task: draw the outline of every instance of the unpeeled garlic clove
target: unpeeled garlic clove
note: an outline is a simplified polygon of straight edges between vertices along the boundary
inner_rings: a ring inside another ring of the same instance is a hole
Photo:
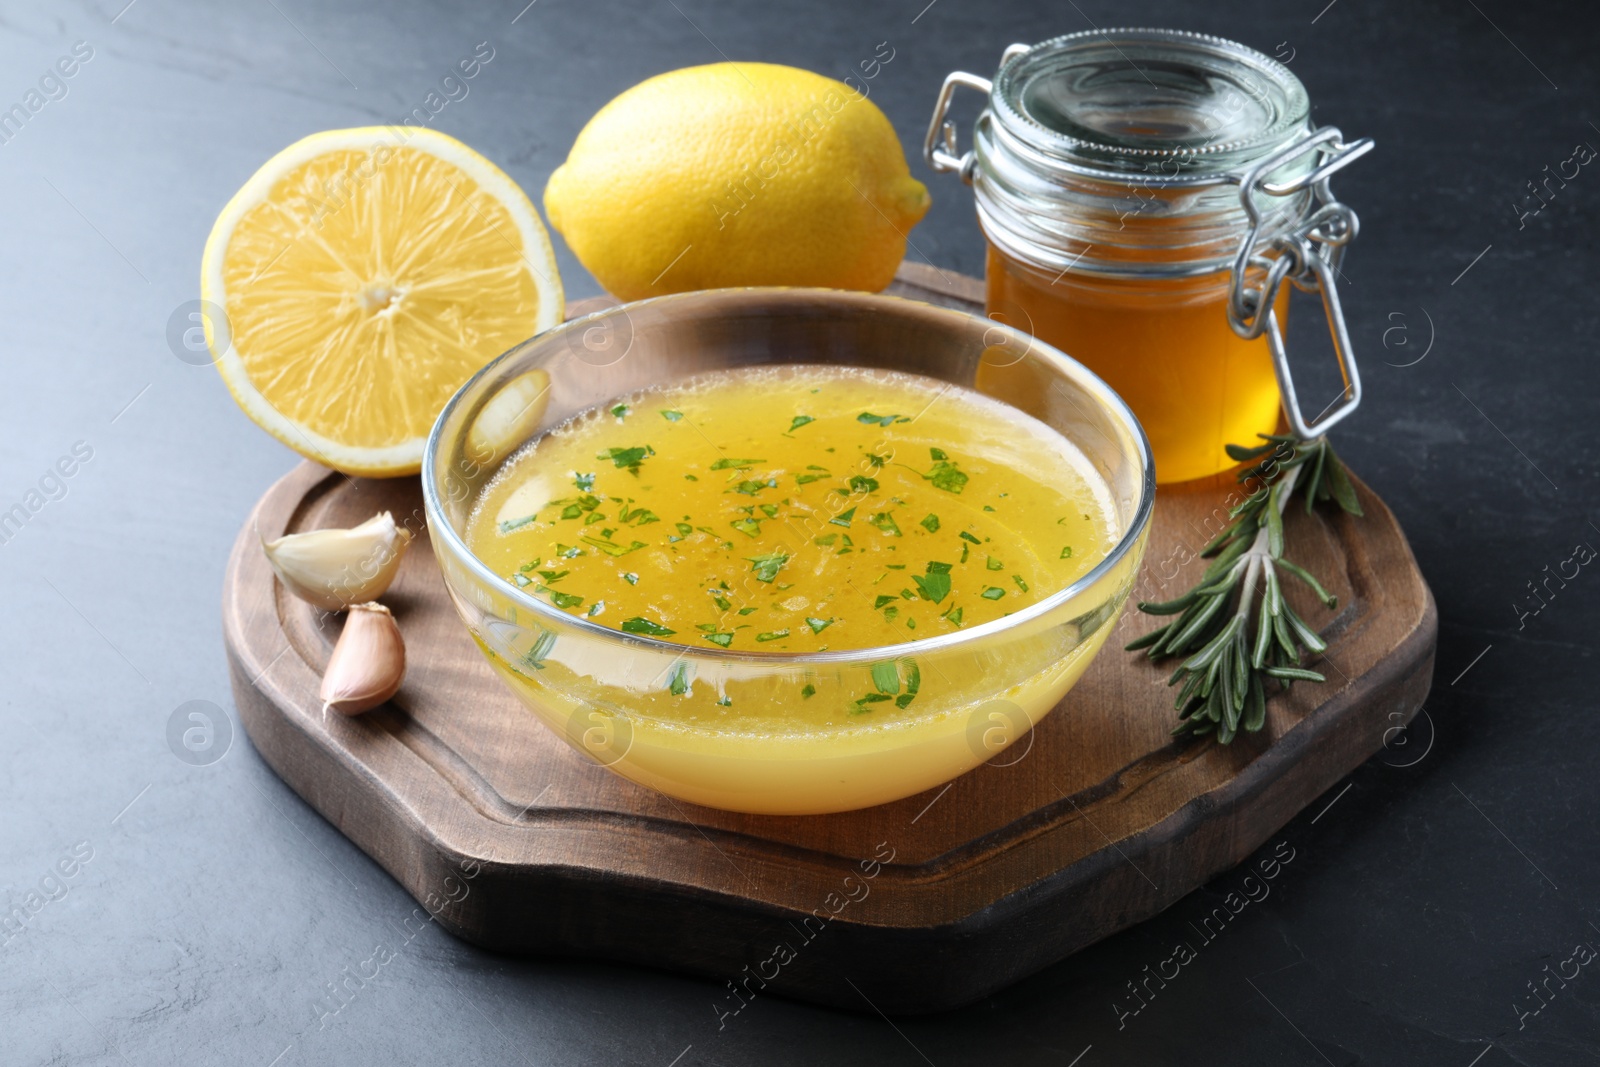
[[[401,686],[405,671],[405,647],[400,631],[390,611],[379,603],[364,603],[350,606],[343,630],[333,650],[319,691],[324,713],[330,709],[353,716],[377,706],[392,698]]]
[[[412,539],[409,531],[396,525],[390,512],[386,511],[351,529],[325,529],[283,536],[262,545],[272,570],[291,593],[326,611],[341,611],[353,605],[374,601],[387,590]]]

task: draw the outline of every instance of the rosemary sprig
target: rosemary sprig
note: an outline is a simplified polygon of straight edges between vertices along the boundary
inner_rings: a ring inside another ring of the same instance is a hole
[[[1349,514],[1363,514],[1346,471],[1325,436],[1304,442],[1286,435],[1259,435],[1267,443],[1254,448],[1228,444],[1227,453],[1237,461],[1259,461],[1239,474],[1240,483],[1259,482],[1259,487],[1230,511],[1230,522],[1200,553],[1213,560],[1195,587],[1176,599],[1161,603],[1141,602],[1138,608],[1151,615],[1177,615],[1177,619],[1126,645],[1127,650],[1145,649],[1153,660],[1184,655],[1168,684],[1180,687],[1174,705],[1181,721],[1172,734],[1199,736],[1213,733],[1225,745],[1240,731],[1259,731],[1266,719],[1267,681],[1276,679],[1285,690],[1295,681],[1325,681],[1323,674],[1303,667],[1303,651],[1315,655],[1326,651],[1326,642],[1290,607],[1282,591],[1280,573],[1302,580],[1330,610],[1338,603],[1308,570],[1284,557],[1284,512],[1297,489],[1309,514],[1317,503],[1331,500]]]

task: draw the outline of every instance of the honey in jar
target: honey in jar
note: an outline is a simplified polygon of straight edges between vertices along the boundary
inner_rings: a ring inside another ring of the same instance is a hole
[[[1288,427],[1307,438],[1323,431],[1359,402],[1359,385],[1340,313],[1335,277],[1340,256],[1356,229],[1355,215],[1330,197],[1327,176],[1372,148],[1369,140],[1346,145],[1335,128],[1311,129],[1307,91],[1285,66],[1258,52],[1219,38],[1168,30],[1091,31],[1007,50],[994,81],[956,72],[947,79],[929,133],[925,154],[935,169],[956,171],[974,187],[978,217],[987,242],[987,313],[1086,364],[1127,401],[1150,437],[1158,481],[1172,483],[1207,477],[1234,466],[1225,448]],[[1282,347],[1289,289],[1285,281],[1323,296],[1345,389],[1319,417],[1302,416]],[[956,87],[983,91],[989,99],[975,126],[973,151],[956,156],[954,126],[945,118]]]

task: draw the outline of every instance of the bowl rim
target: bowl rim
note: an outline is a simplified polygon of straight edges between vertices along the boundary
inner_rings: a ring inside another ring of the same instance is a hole
[[[1071,356],[1025,332],[967,311],[889,294],[815,287],[751,286],[686,291],[612,305],[569,320],[517,343],[478,370],[452,395],[429,430],[420,473],[430,540],[437,552],[441,543],[474,574],[542,623],[573,628],[599,639],[699,660],[769,666],[821,664],[863,664],[948,650],[1004,634],[1053,613],[1099,582],[1130,554],[1150,526],[1156,490],[1153,456],[1146,432],[1128,405],[1105,381]],[[559,343],[560,338],[583,330],[600,317],[709,297],[727,299],[740,298],[788,298],[892,309],[904,304],[956,319],[981,321],[988,332],[997,331],[1026,343],[1026,350],[1040,355],[1087,389],[1126,422],[1142,466],[1141,500],[1117,543],[1098,564],[1068,586],[1014,613],[971,628],[895,644],[810,653],[702,648],[624,632],[549,605],[500,577],[473,553],[453,525],[445,519],[433,478],[443,428],[459,405],[479,381],[529,345]]]

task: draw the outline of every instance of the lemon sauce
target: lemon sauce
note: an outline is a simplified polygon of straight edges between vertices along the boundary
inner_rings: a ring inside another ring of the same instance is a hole
[[[996,400],[957,386],[906,374],[823,366],[728,371],[626,396],[577,417],[524,447],[482,492],[465,531],[471,551],[503,579],[566,612],[623,632],[684,644],[733,650],[810,653],[891,645],[951,633],[1001,618],[1060,591],[1102,561],[1117,539],[1107,489],[1075,447],[1043,424]]]

